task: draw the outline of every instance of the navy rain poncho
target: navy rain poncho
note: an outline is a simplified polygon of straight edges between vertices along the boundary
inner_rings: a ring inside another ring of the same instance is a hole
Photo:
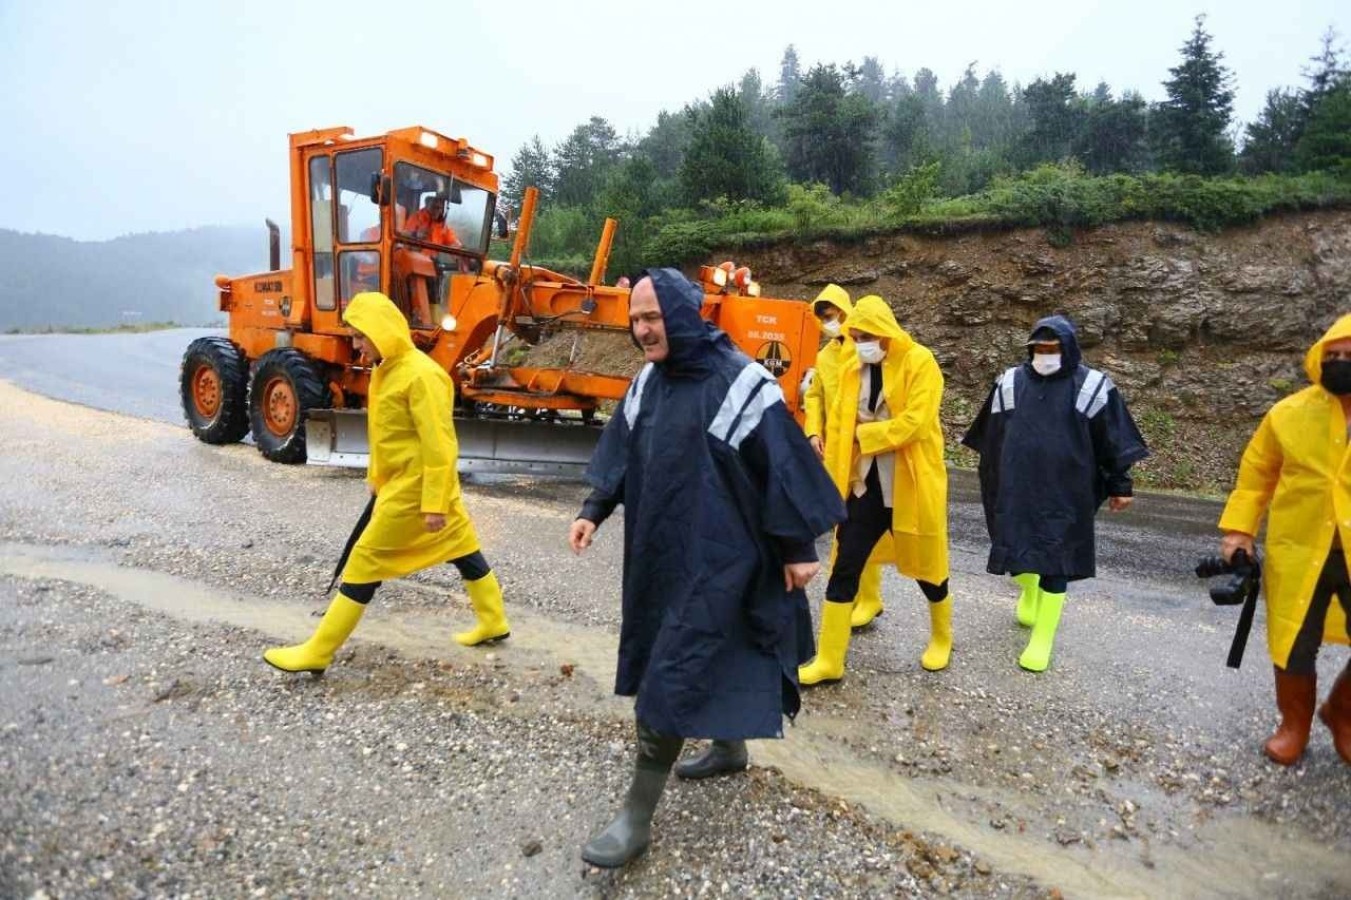
[[[700,317],[704,293],[675,269],[649,270],[664,319],[669,356],[642,369],[606,427],[586,473],[594,489],[580,516],[600,524],[620,502],[625,506],[623,611],[615,692],[636,698],[637,720],[665,736],[731,740],[782,737],[782,717],[799,711],[797,667],[813,655],[810,614],[804,590],[785,590],[783,564],[816,560],[814,540],[846,517],[839,494],[786,407],[780,386],[764,368],[739,351],[725,334]]]
[[[1083,365],[1073,324],[1061,315],[1040,320],[1031,334],[1038,337],[1052,331],[1061,343],[1062,368],[1048,377],[1037,374],[1029,361],[1004,371],[962,442],[980,454],[979,476],[987,525],[992,543],[987,570],[994,574],[1032,573],[1075,580],[1095,576],[1094,517],[1099,506],[1108,496],[1131,496],[1130,466],[1148,455],[1146,444],[1109,376]]]

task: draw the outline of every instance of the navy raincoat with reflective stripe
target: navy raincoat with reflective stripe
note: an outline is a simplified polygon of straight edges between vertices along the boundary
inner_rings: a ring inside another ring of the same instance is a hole
[[[783,564],[816,560],[814,540],[846,517],[839,495],[786,406],[778,383],[765,369],[737,350],[725,334],[700,318],[703,292],[674,269],[649,270],[663,313],[669,357],[642,370],[606,427],[586,474],[594,489],[580,516],[600,524],[620,502],[625,506],[623,613],[615,691],[636,698],[637,719],[661,734],[693,738],[744,739],[782,736],[782,716],[798,712],[797,666],[813,655],[810,615],[804,590],[785,591]]]
[[[1039,337],[1051,331],[1061,342],[1062,368],[1049,376],[1038,375],[1029,362],[1006,370],[997,380],[978,417],[961,442],[981,454],[979,472],[984,510],[992,545],[987,568],[993,574],[1031,572],[1074,580],[1095,576],[1094,518],[1100,505],[1108,496],[1131,496],[1130,466],[1149,455],[1143,439],[1111,377],[1083,365],[1073,324],[1061,315],[1039,320],[1032,334]]]

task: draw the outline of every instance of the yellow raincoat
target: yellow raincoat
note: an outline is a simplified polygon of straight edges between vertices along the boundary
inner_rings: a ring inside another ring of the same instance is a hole
[[[931,351],[913,340],[899,325],[887,304],[878,296],[860,298],[844,327],[891,339],[882,367],[883,393],[891,418],[856,426],[862,366],[853,351],[843,358],[825,435],[826,466],[838,488],[847,496],[857,466],[856,439],[862,454],[896,453],[893,493],[893,537],[897,569],[905,576],[939,585],[948,578],[947,501],[947,476],[939,415],[944,379]]]
[[[1351,455],[1348,451],[1346,420],[1339,399],[1319,385],[1324,344],[1351,337],[1351,314],[1341,317],[1307,353],[1304,368],[1313,385],[1278,402],[1266,414],[1243,454],[1236,482],[1220,520],[1219,529],[1256,535],[1263,515],[1269,511],[1263,569],[1270,656],[1276,665],[1285,668],[1294,642],[1306,616],[1318,578],[1338,533],[1343,547],[1351,551]],[[1347,643],[1345,616],[1339,604],[1332,602],[1324,627],[1324,642]]]
[[[370,456],[367,481],[377,498],[371,521],[354,547],[343,574],[343,581],[358,584],[393,579],[479,551],[480,542],[463,504],[457,470],[458,446],[452,423],[453,385],[445,370],[414,346],[406,319],[386,296],[371,291],[354,296],[343,315],[344,321],[373,341],[384,359],[374,368],[370,383],[368,421]],[[425,530],[424,514],[439,513],[446,516],[446,527],[436,533]]]
[[[838,387],[839,370],[845,357],[854,355],[852,344],[844,334],[839,337],[830,339],[818,352],[814,367],[814,373],[804,398],[804,430],[807,437],[824,436],[827,414]],[[853,309],[846,291],[838,286],[831,284],[824,288],[813,305],[814,309],[824,304],[836,307],[842,314],[842,321],[847,320]]]
[[[847,336],[848,324],[844,324],[854,310],[846,290],[832,283],[825,287],[814,303],[814,307],[824,303],[835,306],[843,314],[844,334],[827,342],[817,355],[812,379],[804,399],[804,432],[809,437],[820,436],[824,442],[828,437],[828,416],[839,389],[840,370],[846,361],[851,359],[857,362],[854,346]],[[870,555],[868,565],[892,563],[895,559],[891,536],[884,534]],[[835,551],[832,546],[832,566]]]

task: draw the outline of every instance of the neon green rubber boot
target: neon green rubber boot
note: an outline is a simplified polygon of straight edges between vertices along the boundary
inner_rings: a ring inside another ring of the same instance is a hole
[[[1066,595],[1065,593],[1055,594],[1041,591],[1037,607],[1037,615],[1028,645],[1020,657],[1019,664],[1023,669],[1034,672],[1044,672],[1049,664],[1054,641]]]
[[[1024,627],[1030,627],[1034,624],[1037,614],[1037,604],[1039,593],[1039,576],[1035,573],[1022,573],[1013,576],[1013,580],[1019,585],[1021,589],[1016,612],[1018,624]]]

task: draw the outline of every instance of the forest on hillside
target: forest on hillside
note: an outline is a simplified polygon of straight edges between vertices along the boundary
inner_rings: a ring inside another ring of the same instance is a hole
[[[661,111],[647,133],[623,138],[605,118],[593,115],[552,148],[536,136],[515,153],[502,193],[517,209],[526,186],[539,187],[543,204],[530,249],[534,260],[571,271],[585,271],[605,216],[621,220],[609,271],[694,260],[715,246],[826,234],[839,238],[907,227],[948,227],[965,222],[1048,226],[1054,239],[1068,239],[1074,228],[1125,218],[1171,219],[1209,230],[1244,223],[1273,211],[1351,204],[1351,73],[1335,32],[1330,28],[1304,68],[1304,84],[1271,88],[1257,120],[1241,125],[1233,117],[1235,78],[1200,16],[1162,81],[1166,100],[1149,104],[1136,90],[1081,84],[1074,73],[1055,73],[1025,85],[1009,84],[996,68],[980,73],[973,63],[954,84],[943,87],[931,69],[889,74],[879,58],[803,68],[793,45],[785,50],[777,77],[768,81],[756,70],[677,111]]]

